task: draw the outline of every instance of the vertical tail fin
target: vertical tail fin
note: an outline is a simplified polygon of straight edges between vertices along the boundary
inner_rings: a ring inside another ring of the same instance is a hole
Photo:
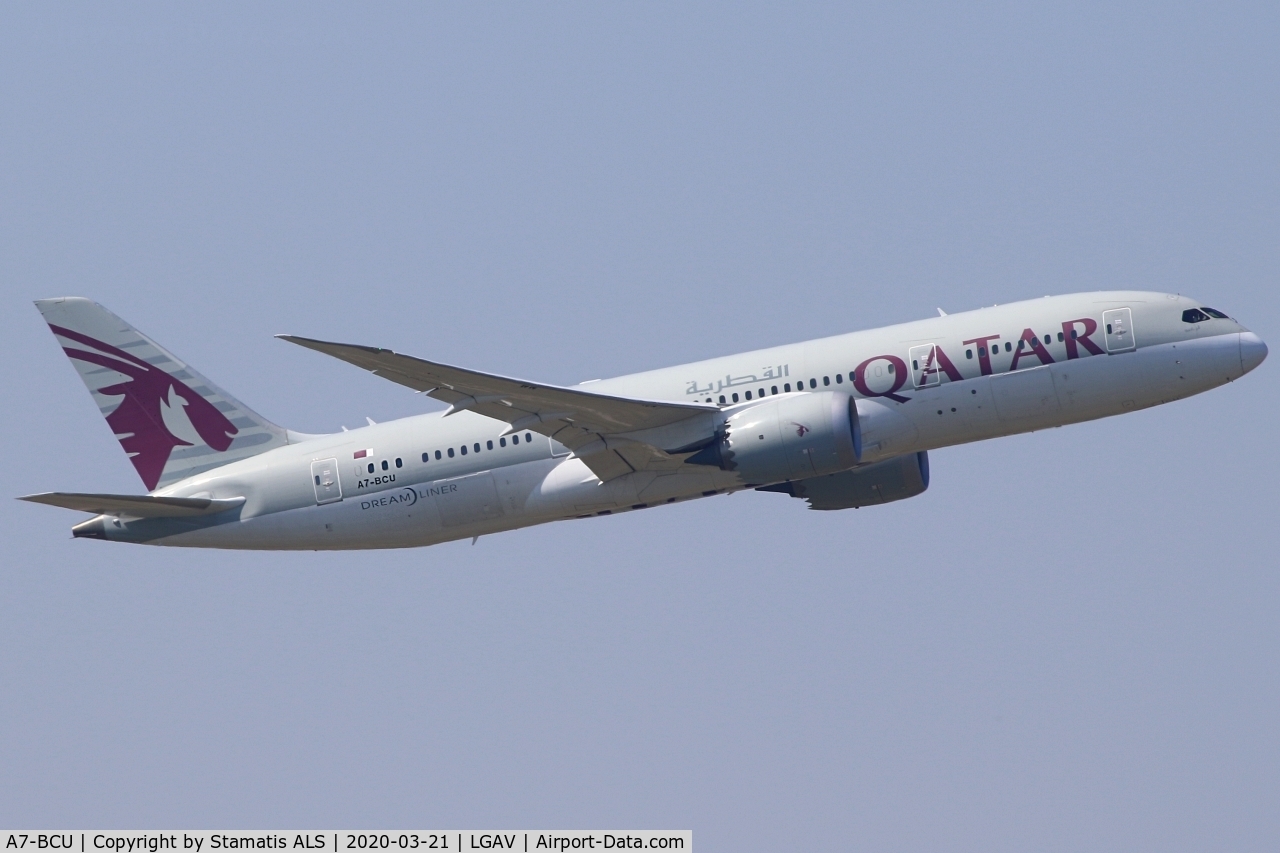
[[[77,296],[42,300],[35,303],[84,382],[149,491],[193,475],[289,443],[289,432],[261,417],[199,374],[177,357],[97,303]]]

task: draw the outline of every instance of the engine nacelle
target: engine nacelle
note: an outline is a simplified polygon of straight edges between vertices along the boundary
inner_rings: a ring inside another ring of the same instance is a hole
[[[820,477],[762,487],[761,491],[776,491],[807,500],[812,510],[836,510],[881,504],[917,496],[927,489],[929,482],[929,468],[927,452],[921,451],[855,469]]]
[[[732,413],[721,426],[712,442],[686,461],[693,464],[713,465],[739,474],[748,485],[760,485],[808,478],[849,469],[858,463],[862,447],[857,409],[852,397],[845,393],[827,391],[779,397]]]
[[[861,444],[859,452],[859,462],[863,464],[879,462],[900,456],[915,449],[918,436],[918,431],[913,421],[901,413],[896,407],[879,400],[862,398],[856,401],[856,407]]]

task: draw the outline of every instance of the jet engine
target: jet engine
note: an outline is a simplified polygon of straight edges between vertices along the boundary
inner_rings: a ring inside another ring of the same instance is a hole
[[[685,461],[692,464],[710,465],[738,473],[747,484],[756,485],[807,478],[849,469],[857,464],[861,450],[861,436],[854,399],[842,392],[821,392],[785,396],[732,412],[721,425],[711,443]]]
[[[920,451],[852,470],[839,472],[831,475],[760,487],[760,491],[776,491],[807,500],[812,510],[835,510],[881,504],[913,497],[924,492],[929,485],[929,467],[927,453]]]

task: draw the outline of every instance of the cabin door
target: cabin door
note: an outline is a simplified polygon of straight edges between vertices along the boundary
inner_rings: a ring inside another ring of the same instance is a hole
[[[936,345],[930,344],[909,348],[910,367],[915,389],[936,386],[940,384],[941,373],[936,362]]]
[[[1125,352],[1134,349],[1136,345],[1132,325],[1131,309],[1126,307],[1104,311],[1103,316],[1106,346],[1109,353]]]
[[[338,476],[337,459],[329,459],[314,461],[311,466],[311,470],[317,503],[321,505],[342,500],[342,493]]]

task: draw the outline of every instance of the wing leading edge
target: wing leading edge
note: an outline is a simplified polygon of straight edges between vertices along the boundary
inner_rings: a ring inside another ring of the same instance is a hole
[[[331,342],[290,335],[278,335],[283,340],[329,355],[449,404],[445,417],[460,411],[471,411],[509,424],[508,433],[526,429],[554,439],[572,450],[603,482],[637,470],[679,466],[685,455],[677,455],[633,436],[720,411],[716,405],[657,401],[613,396],[486,373],[434,362],[380,348]]]

